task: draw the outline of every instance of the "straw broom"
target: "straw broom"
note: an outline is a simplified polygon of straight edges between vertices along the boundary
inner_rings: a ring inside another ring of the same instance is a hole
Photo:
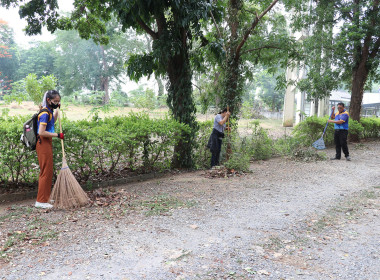
[[[53,205],[55,208],[66,209],[80,207],[88,204],[89,200],[88,196],[83,190],[68,167],[65,154],[64,147],[63,139],[61,139],[62,153],[62,167],[60,171],[56,181],[52,192],[50,198],[51,201],[54,201]],[[59,121],[60,131],[62,134],[62,128],[60,114],[58,110],[58,117]]]

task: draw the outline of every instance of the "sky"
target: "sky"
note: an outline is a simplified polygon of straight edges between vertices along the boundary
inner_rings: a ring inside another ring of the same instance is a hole
[[[20,18],[18,12],[18,8],[11,8],[8,10],[0,5],[0,18],[6,21],[13,30],[15,36],[15,40],[17,44],[24,47],[28,47],[28,42],[39,41],[49,41],[53,39],[54,35],[50,34],[46,29],[47,28],[43,29],[42,35],[30,36],[26,36],[23,30],[26,25],[26,21]],[[64,12],[68,12],[73,9],[72,0],[58,0],[59,10]]]

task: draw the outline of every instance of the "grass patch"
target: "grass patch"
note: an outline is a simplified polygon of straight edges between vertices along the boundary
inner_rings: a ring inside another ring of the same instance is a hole
[[[40,217],[42,213],[38,210],[30,207],[13,207],[8,210],[10,212],[0,216],[0,226],[4,229],[0,233],[0,258],[4,261],[9,261],[16,252],[22,251],[23,248],[27,246],[39,245],[49,240],[57,239],[57,232],[53,227],[55,223],[47,220]]]
[[[375,191],[364,190],[355,194],[348,199],[343,201],[336,206],[332,207],[325,212],[327,213],[315,221],[311,227],[311,231],[315,232],[319,232],[323,231],[326,227],[332,227],[339,223],[339,221],[346,219],[347,220],[354,220],[359,218],[362,213],[364,208],[371,203],[370,200],[380,198],[380,193]]]
[[[166,195],[161,195],[155,196],[150,199],[142,201],[137,202],[138,206],[142,207],[145,211],[145,215],[147,216],[162,215],[169,215],[172,209],[187,208],[193,207],[196,203],[195,201],[187,201],[185,202],[178,199],[179,198],[169,196],[165,194]]]
[[[367,146],[362,143],[356,143],[358,144],[354,144],[354,149],[357,150],[362,150],[367,148]]]
[[[17,219],[24,215],[28,215],[32,213],[34,209],[31,207],[14,207],[14,206],[9,209],[10,212],[4,215],[1,215],[0,218],[0,223],[12,220]]]
[[[284,248],[284,244],[282,240],[278,237],[273,236],[269,238],[269,242],[267,242],[264,246],[265,250],[266,249],[276,250],[276,251],[281,249]]]

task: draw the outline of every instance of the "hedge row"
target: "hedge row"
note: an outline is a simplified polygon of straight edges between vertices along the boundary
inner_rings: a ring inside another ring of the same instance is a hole
[[[321,137],[324,128],[329,117],[319,117],[313,116],[307,118],[296,126],[293,131],[293,135],[305,145],[310,145],[319,138]],[[360,122],[350,119],[349,122],[349,135],[352,134],[359,135],[360,139],[380,138],[380,118],[361,118]],[[324,139],[326,145],[332,145],[334,141],[334,124],[329,124],[327,128],[326,133]]]
[[[189,127],[168,118],[164,119],[151,119],[145,114],[132,114],[126,117],[73,121],[64,120],[63,125],[65,136],[65,150],[69,167],[79,182],[84,183],[103,179],[109,176],[123,176],[129,172],[147,172],[156,170],[160,171],[171,168],[174,147],[182,135],[189,133]],[[242,161],[248,162],[252,159],[256,160],[268,158],[275,154],[288,154],[295,147],[307,147],[320,137],[325,126],[327,118],[309,117],[294,128],[293,136],[273,142],[257,123],[253,123],[253,134],[248,137],[240,137],[237,133],[232,139],[232,145],[236,155],[230,162],[237,166]],[[25,117],[0,118],[0,186],[5,186],[10,183],[15,184],[35,184],[38,179],[39,168],[36,153],[25,148],[19,139],[22,132],[22,126],[26,119]],[[197,147],[194,151],[194,161],[197,168],[209,168],[211,154],[206,145],[212,129],[212,121],[199,123],[199,129],[197,135]],[[362,139],[373,138],[380,138],[380,119],[372,118],[362,118],[360,123],[350,120],[350,133],[358,133]],[[56,171],[60,169],[62,155],[60,141],[54,139],[53,143],[55,166]],[[328,145],[333,144],[334,125],[329,123],[324,142]]]
[[[64,120],[62,125],[66,136],[64,141],[66,157],[70,168],[78,181],[85,182],[123,172],[127,170],[134,171],[148,171],[170,169],[173,153],[173,148],[184,132],[188,132],[188,126],[179,123],[171,119],[151,119],[145,114],[132,114],[126,117],[117,117],[93,120],[72,121]],[[5,185],[10,182],[14,184],[22,183],[31,184],[37,182],[39,169],[36,153],[25,148],[19,139],[22,132],[22,126],[26,118],[20,117],[10,117],[6,119],[0,119],[0,184]],[[59,170],[62,156],[60,141],[53,139],[55,170]]]

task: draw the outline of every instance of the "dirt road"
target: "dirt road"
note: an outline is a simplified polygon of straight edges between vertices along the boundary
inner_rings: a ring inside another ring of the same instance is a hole
[[[11,262],[0,264],[1,279],[380,279],[380,142],[350,145],[352,162],[342,161],[297,162],[279,158],[251,164],[252,173],[241,177],[212,179],[204,177],[204,172],[185,173],[168,178],[124,186],[111,191],[116,194],[115,203],[109,202],[75,211],[55,211],[47,212],[24,206],[15,207],[2,215],[0,240],[8,240],[12,236],[26,232],[31,236],[37,231],[45,237],[37,244],[30,238],[25,238],[5,252]]]

